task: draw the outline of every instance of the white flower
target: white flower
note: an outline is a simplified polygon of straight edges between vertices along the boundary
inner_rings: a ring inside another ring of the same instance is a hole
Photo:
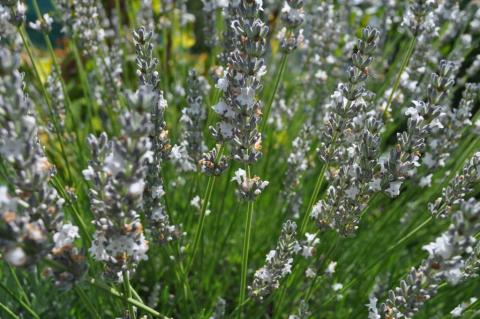
[[[226,77],[226,72],[225,70],[224,77],[219,78],[216,85],[215,84],[216,88],[217,88],[224,92],[226,92],[226,91],[228,87],[228,81]]]
[[[115,176],[119,173],[124,171],[125,165],[125,161],[120,154],[119,154],[113,150],[106,156],[104,163],[103,170],[103,171],[108,174]]]
[[[337,265],[337,262],[333,261],[329,263],[325,272],[326,274],[333,275],[335,273],[335,269]]]
[[[426,176],[421,178],[419,182],[419,186],[423,188],[428,187],[430,187],[432,182],[432,174],[430,174]]]
[[[165,191],[164,190],[163,185],[160,184],[154,187],[153,186],[153,190],[152,194],[153,198],[159,198],[165,195]]]
[[[0,205],[3,204],[8,204],[10,201],[10,199],[8,195],[8,191],[7,187],[3,186],[0,186]]]
[[[184,141],[179,145],[174,145],[171,150],[170,157],[173,163],[179,166],[181,170],[186,172],[190,171],[194,171],[196,170],[196,166],[194,165],[192,160],[189,155],[186,146],[186,141]]]
[[[19,247],[14,247],[16,248],[10,249],[5,253],[4,257],[7,262],[15,266],[20,266],[24,265],[27,260],[27,256],[23,250],[23,249]]]
[[[447,259],[451,256],[453,249],[453,247],[450,238],[447,234],[446,235],[445,233],[440,236],[436,238],[435,242],[429,243],[429,244],[422,247],[422,248],[428,252],[431,257],[432,255],[432,257],[436,255],[440,256],[445,259]]]
[[[134,196],[139,196],[143,194],[145,183],[143,180],[140,180],[135,182],[130,185],[128,191],[129,195]]]
[[[343,284],[339,283],[336,283],[332,285],[332,289],[335,291],[338,291],[342,289],[343,288]]]
[[[220,101],[216,105],[212,106],[216,113],[227,118],[232,119],[234,118],[235,114],[235,113],[224,101]]]
[[[198,209],[200,209],[200,205],[201,201],[200,197],[198,195],[196,196],[190,201],[190,205]]]
[[[458,267],[456,267],[454,268],[450,269],[444,273],[446,277],[448,282],[453,285],[457,285],[464,277],[464,271]]]
[[[390,195],[390,197],[394,197],[398,196],[400,192],[400,188],[403,182],[399,181],[393,181],[395,182],[390,182],[389,187],[384,191]]]
[[[305,272],[306,277],[309,278],[314,278],[316,276],[316,272],[311,268],[309,266]]]
[[[61,248],[65,246],[65,245],[69,245],[73,243],[76,238],[79,238],[78,229],[78,227],[71,224],[63,224],[60,228],[53,236],[53,240],[56,248]]]
[[[377,307],[377,303],[378,299],[373,295],[371,295],[369,299],[369,303],[367,304],[366,305],[369,311],[369,314],[368,319],[379,319],[381,318],[378,312]]]
[[[461,317],[462,314],[464,310],[464,305],[463,303],[459,305],[450,312],[450,313],[452,316],[453,317]]]
[[[251,109],[253,106],[255,102],[255,90],[251,87],[243,87],[245,88],[241,88],[241,92],[239,96],[237,97],[237,101],[242,105],[247,107],[247,109]]]
[[[269,263],[275,258],[276,254],[276,250],[271,250],[266,256],[266,261]]]
[[[354,200],[358,194],[359,192],[359,188],[354,185],[353,185],[349,187],[345,192],[347,196],[347,198]]]
[[[237,183],[237,184],[241,185],[242,183],[246,178],[246,171],[240,168],[236,172],[235,170],[235,175],[232,179],[232,181],[236,181]]]
[[[224,138],[228,139],[233,138],[233,127],[230,123],[224,122],[220,122],[220,132]]]
[[[373,192],[380,191],[381,191],[381,179],[377,178],[375,178],[371,181],[370,181],[368,185],[369,185],[370,190],[375,191]]]

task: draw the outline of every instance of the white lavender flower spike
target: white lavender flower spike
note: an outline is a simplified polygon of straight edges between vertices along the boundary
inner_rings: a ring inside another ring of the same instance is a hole
[[[251,286],[248,287],[250,296],[260,301],[262,301],[270,294],[279,287],[280,281],[290,273],[295,252],[298,243],[296,239],[296,225],[293,221],[288,221],[283,224],[281,233],[275,250],[271,250],[266,257],[266,265],[255,272],[254,279]]]
[[[389,291],[387,300],[380,307],[378,312],[372,307],[370,311],[379,314],[376,318],[410,318],[424,306],[425,302],[433,297],[436,293],[440,284],[445,282],[451,285],[455,285],[472,275],[466,271],[466,260],[475,256],[475,247],[477,243],[475,236],[480,230],[480,204],[473,199],[462,204],[460,210],[452,215],[452,221],[448,230],[440,235],[435,241],[423,247],[430,255],[423,261],[419,267],[412,269],[405,279],[401,281],[399,287]]]

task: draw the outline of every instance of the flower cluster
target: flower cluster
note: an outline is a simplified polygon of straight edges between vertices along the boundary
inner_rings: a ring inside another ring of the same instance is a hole
[[[329,115],[318,152],[325,165],[337,163],[339,167],[331,177],[331,184],[327,190],[327,198],[318,202],[314,207],[311,214],[320,228],[332,228],[344,235],[349,235],[356,230],[361,211],[369,197],[369,190],[368,183],[373,174],[375,168],[379,150],[379,131],[382,123],[369,115],[369,105],[372,99],[372,93],[365,89],[364,84],[368,76],[368,67],[373,61],[372,55],[375,49],[380,33],[374,28],[366,27],[363,32],[352,55],[352,65],[348,68],[349,81],[345,84],[340,84],[333,97],[335,106]]]
[[[312,132],[312,127],[307,124],[302,129],[299,135],[292,142],[292,150],[287,159],[288,166],[283,181],[283,193],[293,209],[293,214],[298,215],[302,202],[301,192],[299,192],[300,181],[308,167],[307,155],[311,148]]]
[[[471,111],[477,98],[480,86],[472,83],[467,83],[461,100],[457,108],[443,107],[445,115],[439,118],[441,125],[433,129],[426,138],[426,151],[422,162],[430,169],[440,166],[441,167],[445,166],[445,162],[449,159],[451,152],[456,149],[466,127],[472,125],[471,119]]]
[[[235,34],[233,50],[228,54],[228,65],[223,78],[219,79],[217,86],[223,91],[223,99],[213,107],[215,111],[220,117],[221,121],[216,127],[212,129],[212,133],[219,142],[228,141],[231,145],[233,158],[238,161],[249,164],[256,162],[261,157],[261,136],[257,129],[257,125],[261,119],[261,113],[262,103],[256,99],[257,92],[262,88],[261,79],[267,70],[263,57],[266,51],[266,36],[269,29],[259,17],[261,9],[261,2],[255,1],[242,1],[236,9],[237,13],[236,19],[232,21],[231,29]]]
[[[288,275],[291,271],[292,264],[294,255],[298,245],[296,238],[296,225],[293,221],[288,221],[283,224],[281,233],[275,250],[271,250],[266,257],[266,265],[255,272],[253,283],[249,288],[249,292],[250,296],[260,301],[261,301],[279,287],[281,279]]]
[[[29,97],[24,93],[23,75],[18,72],[19,60],[19,54],[5,46],[0,44],[0,54],[2,61],[0,68],[0,160],[4,169],[3,173],[8,175],[8,188],[0,185],[0,250],[5,260],[13,266],[31,266],[43,258],[49,258],[55,260],[62,268],[61,275],[55,276],[55,284],[64,286],[73,283],[83,275],[86,266],[81,253],[73,244],[74,239],[79,236],[75,234],[68,239],[60,234],[56,228],[77,228],[69,224],[63,224],[63,212],[65,199],[61,198],[51,183],[55,168],[48,160],[43,148],[38,139],[38,127],[35,114]],[[65,258],[68,254],[72,259]]]
[[[423,247],[430,255],[416,268],[412,269],[405,279],[401,281],[399,287],[389,291],[387,301],[382,304],[378,310],[373,306],[370,310],[372,318],[410,318],[436,293],[440,283],[445,282],[455,285],[472,275],[465,271],[465,260],[472,257],[479,258],[475,254],[475,248],[477,241],[474,236],[480,231],[480,204],[473,199],[463,203],[460,210],[453,214],[451,224],[448,230],[442,234],[433,242]]]
[[[283,8],[281,17],[284,24],[284,28],[280,32],[279,36],[281,40],[281,48],[284,52],[289,53],[296,49],[301,42],[303,37],[303,30],[299,29],[300,25],[304,22],[303,0],[286,0]]]
[[[98,137],[89,135],[88,141],[92,155],[88,168],[83,171],[84,178],[90,182],[89,196],[94,217],[93,223],[96,229],[90,253],[97,260],[105,262],[107,275],[118,279],[122,277],[122,272],[134,269],[138,262],[147,259],[148,242],[144,235],[139,213],[142,209],[143,197],[147,172],[148,162],[152,160],[150,141],[147,137],[148,129],[148,123],[134,114],[126,113],[124,117],[123,133],[121,138],[109,140],[105,132]]]
[[[51,16],[47,13],[42,16],[42,17],[38,19],[34,22],[29,22],[29,27],[35,30],[40,31],[44,33],[48,33],[51,31],[53,20]]]
[[[476,152],[473,156],[466,164],[463,168],[460,173],[456,175],[442,191],[442,197],[437,198],[433,203],[429,203],[429,211],[435,216],[444,218],[448,216],[454,209],[456,207],[464,201],[465,197],[472,191],[474,187],[480,180],[480,152]]]
[[[419,35],[424,29],[428,27],[428,16],[433,10],[436,6],[436,2],[431,0],[412,0],[408,10],[407,14],[405,14],[403,23],[412,33],[415,36]]]
[[[239,169],[235,172],[235,176],[231,180],[236,182],[238,187],[236,192],[239,198],[246,201],[254,201],[268,185],[270,183],[267,181],[262,181],[258,176],[250,177],[245,170]]]
[[[388,157],[385,161],[381,163],[382,167],[380,177],[375,177],[372,181],[372,188],[377,189],[382,189],[391,197],[399,196],[400,188],[405,178],[412,175],[415,171],[416,167],[420,166],[419,160],[422,153],[426,149],[425,141],[427,137],[431,132],[443,127],[441,120],[445,115],[443,108],[438,103],[447,93],[449,89],[454,83],[453,74],[455,66],[452,62],[441,60],[439,74],[432,73],[430,84],[428,88],[426,101],[413,101],[413,106],[408,108],[405,114],[409,116],[407,124],[407,130],[401,133],[397,133],[397,145],[389,152]]]
[[[339,152],[349,145],[349,136],[353,123],[353,119],[361,112],[365,112],[367,107],[367,102],[371,97],[371,93],[365,89],[364,83],[368,77],[368,66],[372,63],[373,59],[372,55],[375,51],[379,35],[379,31],[369,26],[364,28],[352,55],[351,65],[347,69],[348,81],[345,83],[340,83],[337,89],[332,96],[333,107],[327,117],[324,129],[318,151],[321,160],[325,163],[330,163],[341,155]]]
[[[188,107],[182,110],[182,116],[180,120],[184,126],[183,131],[183,137],[188,155],[187,161],[191,163],[196,170],[196,164],[199,161],[202,154],[206,149],[205,143],[204,142],[203,129],[206,119],[206,110],[203,103],[203,90],[201,82],[194,69],[189,71],[187,82],[188,82],[187,91],[187,99]]]
[[[149,123],[147,124],[148,130],[146,133],[149,137],[151,161],[147,165],[148,167],[144,192],[144,201],[143,206],[148,222],[148,230],[152,239],[156,242],[164,243],[175,239],[179,237],[181,232],[177,226],[171,225],[170,220],[163,202],[164,192],[161,163],[170,156],[171,147],[169,141],[164,114],[167,106],[167,102],[163,97],[163,93],[158,89],[159,79],[159,75],[156,69],[158,62],[157,58],[153,58],[153,45],[151,41],[153,37],[153,32],[145,29],[145,27],[140,27],[138,30],[134,31],[133,36],[135,43],[137,58],[136,56],[137,73],[140,82],[140,86],[135,94],[136,99],[139,104],[138,108]]]
[[[227,158],[223,155],[219,154],[217,149],[213,148],[211,151],[204,153],[198,163],[201,171],[205,174],[209,176],[218,176],[222,174],[225,169],[229,167],[229,162]]]
[[[216,13],[218,6],[218,0],[202,0],[203,7],[202,9],[204,14],[203,16],[204,18],[203,22],[204,22],[203,32],[205,40],[206,47],[212,48],[216,45],[218,40],[216,32],[216,24],[217,20],[216,17]]]

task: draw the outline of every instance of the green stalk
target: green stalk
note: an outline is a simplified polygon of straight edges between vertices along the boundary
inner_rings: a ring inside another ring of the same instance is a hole
[[[324,163],[318,176],[317,179],[312,196],[310,197],[306,212],[303,217],[300,229],[299,234],[303,234],[305,232],[308,222],[309,216],[310,218],[310,213],[316,200],[318,197],[324,180],[325,172],[327,167],[327,163]]]
[[[73,175],[72,174],[67,156],[65,150],[64,144],[63,143],[63,139],[59,132],[60,130],[58,120],[53,108],[47,92],[43,83],[42,82],[41,77],[36,65],[30,45],[29,41],[28,41],[23,27],[18,27],[18,31],[21,37],[23,43],[25,47],[31,63],[35,75],[39,83],[41,91],[52,117],[52,119],[60,146],[61,153],[64,161],[65,161],[65,166],[68,174],[68,178],[71,179]]]
[[[280,81],[283,77],[284,72],[287,64],[288,55],[287,53],[283,53],[281,58],[280,65],[279,69],[276,75],[273,90],[267,102],[262,125],[260,130],[260,134],[264,132],[268,121],[268,119],[271,109],[276,93],[277,93]]]
[[[26,294],[25,290],[19,280],[15,270],[8,262],[7,264],[9,269],[20,292],[21,296],[28,305],[31,306],[31,303],[29,299],[27,294]]]
[[[84,161],[82,149],[83,149],[82,144],[80,140],[80,134],[78,124],[77,126],[78,121],[75,121],[74,116],[72,109],[71,102],[60,68],[49,37],[44,31],[42,34],[43,38],[47,46],[49,54],[54,66],[55,71],[59,77],[62,89],[63,94],[65,98],[65,106],[67,111],[71,118],[72,124],[75,130],[76,134],[76,140],[79,152],[78,156],[80,160],[80,163],[83,167],[83,161]],[[33,0],[33,6],[38,19],[43,19],[38,5],[37,0]],[[62,132],[64,131],[62,128]]]
[[[82,301],[85,306],[93,317],[97,319],[100,319],[101,317],[98,313],[94,306],[88,298],[84,291],[80,288],[77,286],[76,285],[74,289]]]
[[[125,300],[127,304],[129,315],[130,318],[135,319],[136,319],[136,314],[131,303],[128,303],[128,299],[132,299],[132,293],[130,287],[131,287],[130,284],[129,275],[127,270],[123,270],[122,275],[123,273],[123,275],[124,295],[126,296]]]
[[[247,212],[245,223],[245,228],[243,242],[242,262],[241,273],[240,292],[238,306],[242,308],[245,301],[247,281],[248,262],[248,258],[250,245],[252,226],[253,215],[253,211],[254,201],[248,201]],[[251,166],[247,165],[247,179],[249,180],[251,175],[250,172],[250,167]],[[242,314],[242,309],[238,312],[238,318],[240,318]]]
[[[383,118],[387,120],[389,116],[388,111],[393,99],[393,97],[400,83],[401,77],[409,62],[414,50],[417,37],[415,35],[411,40],[408,48],[401,65],[400,70],[399,70],[396,78],[386,106],[383,114]]]
[[[216,177],[212,175],[208,177],[207,186],[201,205],[200,220],[198,225],[196,231],[192,248],[192,254],[188,265],[186,271],[187,274],[192,267],[197,252],[199,244],[203,231],[205,221],[206,213],[207,208],[211,198]],[[222,156],[224,148],[223,143],[219,150],[216,159],[217,164]]]
[[[40,316],[25,302],[15,293],[13,292],[7,287],[2,283],[0,283],[0,288],[1,288],[11,297],[18,303],[20,304],[20,306],[34,318],[36,319],[40,319]]]
[[[119,299],[123,300],[132,305],[144,311],[157,318],[170,319],[170,318],[149,307],[144,304],[133,298],[125,298],[123,294],[119,293],[116,289],[112,288],[107,285],[103,283],[101,283],[94,279],[90,279],[88,282],[93,286],[100,289],[104,290],[112,296]]]
[[[10,317],[15,319],[19,319],[21,318],[16,315],[15,314],[12,310],[10,310],[7,306],[0,302],[0,309],[1,309]]]
[[[72,216],[74,220],[76,225],[80,228],[80,232],[81,236],[85,243],[87,247],[90,247],[92,239],[88,231],[87,226],[77,206],[77,202],[72,202],[70,197],[67,193],[63,185],[55,175],[51,181],[53,185],[63,199],[68,203],[72,210]]]

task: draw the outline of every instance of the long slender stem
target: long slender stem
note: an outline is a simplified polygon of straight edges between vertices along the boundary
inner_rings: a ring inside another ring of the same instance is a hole
[[[283,76],[287,63],[288,58],[288,54],[284,53],[283,53],[281,58],[280,65],[279,69],[276,75],[273,90],[267,102],[263,118],[263,122],[260,131],[262,133],[264,132],[268,121],[268,119],[274,99],[276,94],[278,90],[279,84]]]
[[[299,234],[303,234],[306,230],[306,229],[310,215],[310,213],[316,200],[317,199],[321,189],[324,180],[325,172],[327,167],[327,163],[324,163],[319,174],[315,185],[314,190],[309,200],[308,206],[306,211],[303,217],[300,229]]]
[[[17,275],[15,270],[11,265],[7,263],[9,269],[19,290],[25,302],[30,306],[31,306],[31,303],[27,295],[23,286],[20,282]]]
[[[399,71],[396,78],[386,106],[383,114],[383,118],[386,119],[390,116],[389,115],[388,110],[391,105],[394,95],[400,83],[401,77],[409,62],[414,50],[417,37],[415,35],[411,40],[409,46],[405,55]]]
[[[2,309],[6,314],[12,318],[17,319],[21,318],[16,315],[15,314],[12,310],[10,310],[7,306],[0,302],[0,309]]]
[[[159,318],[168,319],[170,318],[149,307],[137,300],[133,298],[124,298],[126,297],[115,289],[108,286],[108,285],[101,283],[94,279],[90,279],[89,282],[92,285],[107,292],[112,296],[125,301],[132,305],[137,307],[148,313],[153,316]]]
[[[211,198],[216,177],[212,175],[208,177],[207,186],[201,205],[200,220],[196,232],[192,248],[192,252],[189,264],[188,265],[186,271],[188,273],[194,261],[196,255],[203,230],[205,221],[206,213],[207,208]],[[222,156],[224,149],[223,143],[217,154],[216,161],[218,163]]]
[[[17,302],[18,302],[23,309],[31,315],[29,316],[31,316],[36,319],[40,319],[39,315],[25,302],[16,294],[13,292],[7,287],[2,283],[0,283],[0,288],[1,288]]]
[[[84,291],[80,288],[77,286],[75,286],[75,291],[78,295],[82,301],[85,306],[93,317],[99,319],[101,318],[94,306],[88,298]]]
[[[129,277],[129,274],[127,270],[123,270],[123,277],[124,293],[126,297],[126,301],[130,318],[135,319],[136,319],[136,314],[131,303],[128,303],[127,299],[132,299],[132,292],[130,288],[131,288]]]
[[[243,242],[242,260],[241,273],[240,292],[239,297],[239,305],[241,308],[245,301],[247,280],[248,262],[250,244],[252,227],[254,201],[248,201],[247,212],[245,222],[245,226]],[[251,167],[247,166],[247,179],[250,180],[250,168]],[[238,318],[240,318],[242,314],[241,309],[238,314]]]
[[[63,79],[61,71],[50,39],[46,33],[42,32],[43,38],[45,43],[46,43],[51,60],[52,60],[55,71],[58,75],[65,101],[66,112],[70,115],[72,124],[76,132],[76,139],[79,152],[78,151],[78,156],[83,167],[83,160],[82,144],[80,140],[80,134],[79,132],[78,121],[75,121],[72,109],[71,102],[66,86],[64,79]],[[41,12],[37,0],[33,0],[33,6],[38,19],[42,19]]]
[[[71,179],[72,175],[68,159],[66,154],[62,136],[59,133],[59,125],[58,121],[57,116],[54,111],[50,100],[35,62],[28,38],[27,38],[23,27],[19,27],[18,30],[30,60],[35,76],[39,83],[42,94],[48,107],[50,113],[52,117],[52,119],[58,139],[62,156],[65,163],[65,167],[66,167],[69,179]]]

